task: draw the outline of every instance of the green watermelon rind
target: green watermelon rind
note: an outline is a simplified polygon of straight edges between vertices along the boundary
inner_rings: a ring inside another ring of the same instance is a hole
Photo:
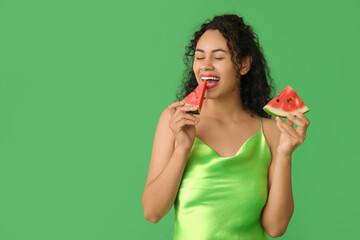
[[[199,115],[200,115],[200,112],[198,111],[192,111],[188,113]]]
[[[271,107],[270,105],[267,105],[263,107],[263,110],[271,115],[275,116],[274,117],[278,116],[280,117],[287,118],[287,114],[289,113],[293,113],[296,117],[296,112],[299,112],[304,114],[308,112],[309,112],[309,110],[305,104],[303,107],[290,112],[283,111],[280,109]]]

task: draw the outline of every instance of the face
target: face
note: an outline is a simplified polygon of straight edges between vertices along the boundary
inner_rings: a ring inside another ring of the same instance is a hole
[[[207,75],[217,77],[218,81],[208,81],[208,87],[205,93],[205,98],[210,98],[221,95],[226,95],[231,92],[237,91],[238,86],[236,76],[235,66],[231,60],[231,55],[227,46],[226,40],[218,30],[207,30],[199,39],[196,46],[193,66],[193,70],[199,85],[206,80],[201,78]],[[210,86],[214,83],[218,85]]]

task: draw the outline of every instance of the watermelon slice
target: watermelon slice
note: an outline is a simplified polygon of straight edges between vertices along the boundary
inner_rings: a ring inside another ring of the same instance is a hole
[[[295,112],[305,113],[309,111],[307,107],[297,94],[292,88],[292,87],[288,85],[288,86],[281,91],[278,96],[273,99],[263,107],[263,110],[272,115],[276,117],[277,116],[284,117],[286,118],[288,113],[296,114]]]
[[[200,112],[204,98],[205,93],[207,84],[207,81],[203,81],[200,85],[197,86],[195,90],[185,97],[182,101],[186,103],[185,104],[184,106],[198,106],[198,109],[194,111],[189,111],[189,113],[196,114],[200,115]]]

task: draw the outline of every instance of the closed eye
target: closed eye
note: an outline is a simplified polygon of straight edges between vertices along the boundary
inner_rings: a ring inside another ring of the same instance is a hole
[[[205,58],[196,58],[197,60],[201,60]],[[222,58],[214,58],[218,60],[224,59]]]

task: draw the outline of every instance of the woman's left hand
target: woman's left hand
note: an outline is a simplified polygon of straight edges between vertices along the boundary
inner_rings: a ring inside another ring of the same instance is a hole
[[[279,145],[277,149],[278,153],[286,155],[290,157],[294,150],[303,143],[306,137],[306,131],[310,123],[310,121],[301,113],[296,112],[296,116],[290,113],[287,116],[287,123],[280,117],[276,117],[277,126],[281,131],[280,140]],[[294,123],[298,125],[297,129],[292,127]]]

